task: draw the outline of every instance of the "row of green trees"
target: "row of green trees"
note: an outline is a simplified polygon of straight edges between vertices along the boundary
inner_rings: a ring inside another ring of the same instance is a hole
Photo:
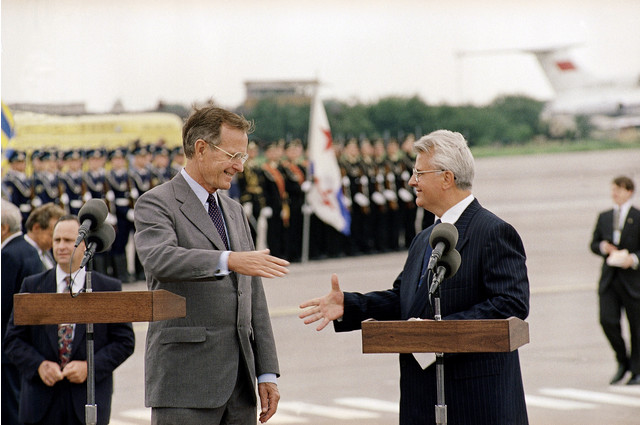
[[[529,141],[538,136],[548,136],[546,125],[539,119],[544,103],[528,97],[520,96],[507,96],[498,98],[488,106],[471,106],[429,105],[415,95],[414,97],[388,97],[371,104],[356,103],[350,104],[335,100],[329,100],[324,103],[334,139],[340,141],[355,137],[403,139],[408,133],[425,134],[434,130],[443,128],[461,132],[466,137],[470,144],[478,146],[498,143],[503,144],[519,144]],[[260,141],[272,141],[284,138],[299,138],[306,141],[309,123],[309,104],[305,105],[283,104],[275,98],[267,98],[259,101],[252,109],[239,110],[246,118],[254,120],[256,127],[253,138]]]

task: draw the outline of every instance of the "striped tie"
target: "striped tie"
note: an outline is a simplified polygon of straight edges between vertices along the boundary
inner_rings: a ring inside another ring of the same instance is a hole
[[[226,232],[222,216],[220,210],[217,205],[216,200],[213,194],[209,194],[207,201],[209,205],[208,211],[209,215],[213,222],[224,244],[226,249],[229,250]]]
[[[73,325],[69,324],[63,324],[58,326],[58,344],[59,358],[61,369],[65,367],[68,362],[70,361],[72,348],[73,336]],[[64,292],[68,292],[71,284],[71,280],[70,276],[66,276],[65,279],[67,285]]]

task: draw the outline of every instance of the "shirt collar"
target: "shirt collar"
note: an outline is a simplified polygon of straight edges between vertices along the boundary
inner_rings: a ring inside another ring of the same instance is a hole
[[[453,206],[444,213],[441,218],[440,216],[441,222],[454,224],[460,217],[465,210],[475,199],[472,193],[458,203]]]
[[[84,286],[86,274],[86,270],[83,268],[79,269],[71,274],[72,278],[72,288],[74,293],[80,291]],[[56,274],[57,292],[60,293],[65,291],[66,287],[66,283],[65,278],[69,275],[68,271],[63,270],[58,264],[56,267]]]
[[[183,167],[180,172],[185,179],[188,184],[198,198],[200,202],[204,207],[206,209],[208,209],[208,205],[207,201],[210,194],[186,172]],[[217,195],[217,191],[212,194],[216,198],[216,202],[219,203]]]
[[[15,233],[14,233],[2,242],[0,249],[4,248],[10,241],[22,235],[22,233],[23,232],[19,231]]]

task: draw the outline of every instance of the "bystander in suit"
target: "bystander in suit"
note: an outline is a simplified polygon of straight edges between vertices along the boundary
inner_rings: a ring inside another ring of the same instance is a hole
[[[20,209],[15,205],[3,199],[1,207],[1,239],[2,243],[1,250],[1,292],[2,304],[1,308],[2,322],[1,335],[4,336],[13,307],[13,295],[18,292],[25,277],[41,272],[45,270],[36,249],[25,240],[22,231],[22,215]],[[2,386],[2,392],[1,423],[10,425],[19,424],[18,415],[18,407],[20,388],[20,378],[17,368],[10,361],[4,352],[4,341],[2,347],[2,372],[1,376]]]
[[[627,371],[631,372],[627,385],[639,385],[639,322],[640,318],[639,301],[640,274],[639,269],[640,230],[639,221],[639,209],[632,205],[632,196],[634,192],[634,182],[629,178],[621,175],[612,181],[611,192],[615,207],[599,214],[590,247],[593,253],[604,258],[598,287],[600,323],[605,335],[614,351],[617,363],[617,369],[610,381],[611,385],[623,379]],[[629,354],[622,334],[621,319],[622,310],[625,310],[630,330]]]
[[[33,210],[27,219],[26,224],[26,231],[25,240],[36,249],[44,267],[49,270],[55,266],[55,262],[51,252],[52,244],[53,227],[59,218],[65,215],[65,211],[60,207],[52,203],[48,203],[38,207]]]
[[[5,352],[20,371],[22,384],[19,407],[19,419],[26,424],[57,425],[85,424],[85,406],[87,402],[87,381],[88,373],[86,343],[86,324],[39,325],[29,326],[15,325],[12,314],[4,340]],[[79,232],[80,224],[76,216],[68,215],[62,217],[53,229],[53,250],[57,266],[51,270],[26,278],[21,288],[22,293],[56,293],[69,292],[69,284],[74,292],[78,292],[85,286],[86,270],[79,268],[85,249],[84,241],[74,250],[74,245]],[[97,409],[97,425],[109,424],[113,386],[112,372],[134,352],[134,335],[131,323],[94,324],[95,398]],[[92,291],[121,291],[121,282],[96,272],[92,272]]]

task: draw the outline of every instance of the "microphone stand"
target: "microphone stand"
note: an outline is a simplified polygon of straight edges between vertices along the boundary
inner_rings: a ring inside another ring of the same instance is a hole
[[[437,403],[435,406],[435,417],[437,425],[443,425],[447,424],[447,406],[445,403],[444,376],[444,353],[436,353],[436,373],[437,395]],[[441,313],[440,296],[440,284],[434,292],[434,321],[442,321]]]
[[[87,323],[86,328],[86,340],[87,362],[88,371],[87,382],[87,403],[85,406],[85,423],[88,425],[97,425],[97,406],[95,402],[95,374],[94,351],[94,323]],[[93,254],[86,267],[86,287],[85,292],[90,293],[92,292],[92,285],[91,281],[92,277],[93,261]]]

